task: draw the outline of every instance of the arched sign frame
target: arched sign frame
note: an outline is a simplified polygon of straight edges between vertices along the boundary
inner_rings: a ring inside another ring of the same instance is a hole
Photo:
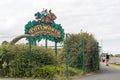
[[[25,25],[25,34],[32,35],[31,37],[27,37],[27,39],[29,42],[30,46],[32,45],[30,44],[35,45],[36,45],[36,41],[38,41],[38,42],[42,40],[43,39],[45,39],[45,45],[47,49],[47,40],[54,42],[55,42],[55,52],[57,56],[57,43],[59,43],[63,41],[65,33],[64,34],[64,30],[60,24],[56,24],[54,21],[56,18],[55,14],[50,11],[52,10],[49,10],[49,13],[47,9],[44,10],[44,8],[42,12],[38,12],[34,14],[36,15],[34,15],[36,20],[30,21]]]
[[[64,38],[64,33],[65,35],[64,30],[64,28],[63,30],[60,24],[52,23],[51,24],[39,21],[34,21],[36,20],[32,21],[29,21],[28,24],[25,25],[25,34],[35,35],[33,36],[35,37],[31,37],[27,38],[28,42],[30,39],[33,43],[37,41],[39,42],[40,41],[43,39],[45,39],[58,43],[58,42],[62,42]]]
[[[56,19],[56,15],[55,17],[54,13],[50,12],[52,11],[50,9],[48,13],[47,8],[46,10],[42,9],[44,10],[40,13],[40,12],[35,13],[36,20],[30,21],[25,25],[25,34],[31,35],[33,36],[27,37],[27,39],[29,42],[29,70],[30,68],[29,72],[30,70],[29,74],[31,77],[31,64],[32,62],[31,57],[32,59],[31,55],[32,57],[31,52],[31,44],[34,45],[36,45],[36,41],[38,41],[38,42],[42,40],[43,39],[45,39],[46,41],[46,49],[47,47],[47,40],[48,40],[55,42],[55,52],[57,57],[57,43],[62,42],[64,38],[65,32],[64,34],[64,30],[60,24],[57,24],[53,21]]]

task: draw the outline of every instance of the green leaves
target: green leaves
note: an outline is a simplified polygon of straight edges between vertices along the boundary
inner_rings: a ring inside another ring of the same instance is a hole
[[[64,74],[65,76],[65,68],[60,66],[56,66],[46,65],[47,66],[40,67],[34,71],[35,76],[34,74],[34,76],[38,77],[42,78],[40,77],[45,78],[52,78],[56,76],[54,75],[59,75],[57,74],[62,75]]]
[[[4,77],[27,77],[30,75],[28,74],[29,72],[28,64],[29,66],[28,59],[29,61],[28,52],[28,45],[4,45],[0,46],[0,78],[1,76]],[[52,49],[48,48],[46,49],[45,47],[41,46],[32,46],[32,63],[31,63],[33,75],[34,75],[34,72],[33,72],[36,68],[41,67],[47,65],[55,65],[56,61],[55,57],[54,56],[54,51]]]
[[[82,54],[83,50],[84,50],[84,55],[85,55],[84,57],[85,61],[85,65],[88,65],[84,68],[86,68],[86,72],[87,71],[97,70],[99,68],[97,67],[99,63],[99,57],[98,48],[99,50],[98,45],[96,39],[93,37],[94,36],[86,32],[81,32],[83,33],[74,34],[70,34],[68,38],[68,42],[67,40],[68,44],[67,43],[68,47],[68,51],[69,55],[68,60],[69,58],[69,64],[71,67],[78,68],[82,69],[83,59],[83,52]],[[65,58],[65,55],[62,54],[61,56],[63,61],[64,60],[63,57]],[[83,41],[81,40],[84,40],[84,49],[82,47]],[[66,49],[66,41],[64,44],[64,49]],[[63,53],[67,52],[64,50],[65,51],[61,53]]]

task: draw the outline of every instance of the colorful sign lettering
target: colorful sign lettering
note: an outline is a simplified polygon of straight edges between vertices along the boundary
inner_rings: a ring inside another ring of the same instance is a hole
[[[58,42],[59,42],[63,41],[64,37],[64,28],[63,30],[60,24],[57,24],[53,21],[57,18],[56,17],[51,11],[50,9],[48,14],[47,10],[43,10],[41,13],[39,12],[36,13],[35,16],[37,20],[27,22],[29,23],[25,25],[25,34],[35,35],[35,37],[30,37],[26,39],[28,40],[37,41],[41,41],[41,39],[47,39],[51,41]]]

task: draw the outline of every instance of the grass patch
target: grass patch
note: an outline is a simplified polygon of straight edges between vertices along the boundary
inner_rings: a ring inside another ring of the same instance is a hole
[[[119,69],[120,69],[120,64],[109,64],[109,66]]]

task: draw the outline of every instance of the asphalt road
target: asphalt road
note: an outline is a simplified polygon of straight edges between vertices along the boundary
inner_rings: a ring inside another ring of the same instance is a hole
[[[86,76],[79,79],[73,79],[76,80],[120,80],[120,69],[116,69],[108,66],[102,65],[101,67],[101,71],[100,72],[93,75]]]

